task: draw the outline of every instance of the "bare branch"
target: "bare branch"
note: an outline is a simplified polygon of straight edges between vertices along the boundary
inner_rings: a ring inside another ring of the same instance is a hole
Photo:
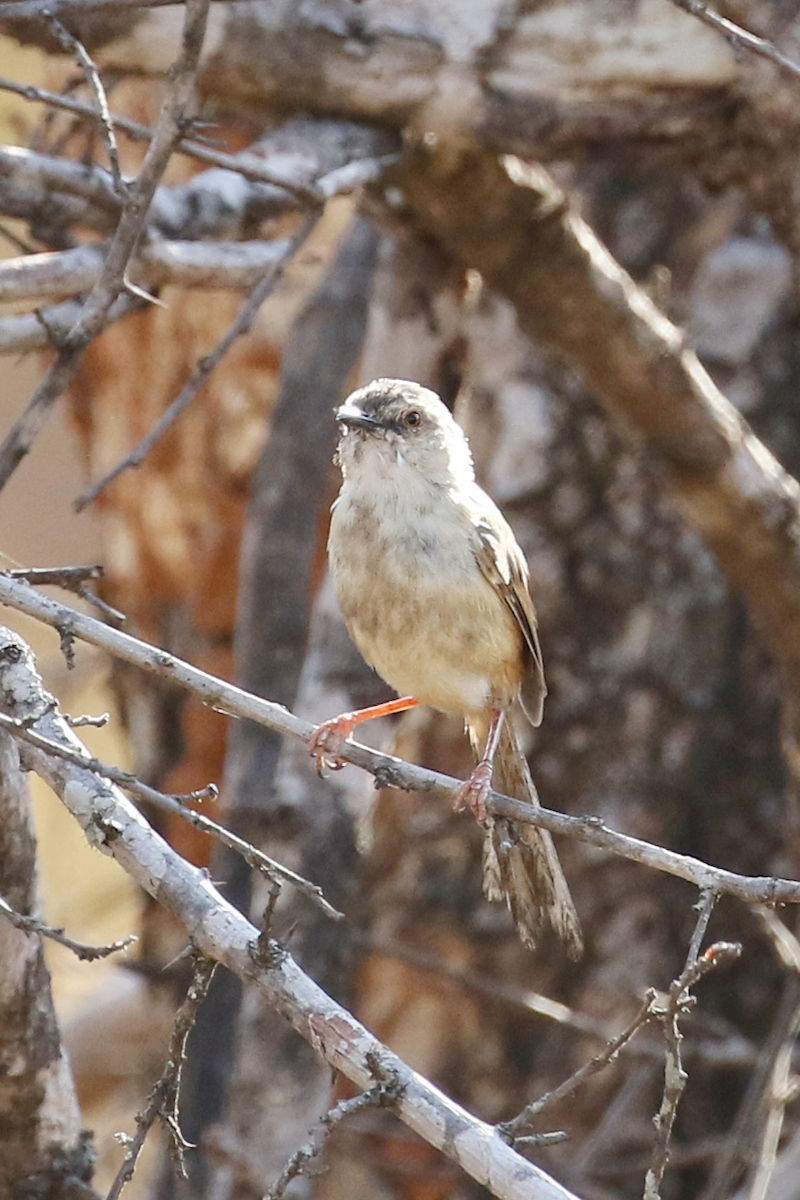
[[[5,145],[0,148],[0,178],[2,185],[3,210],[13,216],[24,216],[26,207],[40,195],[46,198],[72,196],[103,213],[107,220],[116,219],[122,209],[122,200],[116,192],[109,172],[101,167],[39,153],[20,147]]]
[[[84,304],[80,316],[72,328],[45,378],[36,390],[25,412],[0,447],[0,488],[4,485],[17,465],[28,452],[55,402],[77,372],[85,350],[103,326],[109,309],[126,286],[125,272],[144,224],[152,197],[169,161],[193,98],[195,77],[204,38],[209,0],[187,0],[180,55],[173,67],[155,134],[134,184],[130,186],[119,221],[106,256],[101,277]]]
[[[0,726],[19,740],[62,758],[112,781],[140,800],[183,820],[211,836],[241,855],[248,864],[273,880],[293,886],[335,920],[342,919],[343,914],[328,903],[319,887],[271,858],[245,840],[207,816],[185,806],[187,802],[195,802],[204,798],[216,798],[217,789],[212,785],[187,797],[179,797],[162,793],[148,785],[129,772],[102,762],[81,748],[65,745],[47,738],[25,724],[0,712]],[[65,718],[72,729],[80,723],[70,718]],[[87,719],[80,724],[89,724]]]
[[[397,1084],[396,1112],[404,1122],[502,1200],[575,1200],[574,1196],[534,1164],[519,1156],[495,1131],[457,1105],[410,1068],[302,972],[293,959],[274,942],[268,967],[257,966],[252,953],[259,931],[217,892],[205,873],[182,859],[154,830],[113,784],[48,752],[30,746],[25,751],[29,763],[60,796],[81,825],[91,844],[112,855],[138,882],[184,925],[193,943],[204,955],[222,962],[242,979],[259,987],[271,1003],[334,1069],[341,1071],[362,1090],[374,1083],[375,1064]],[[81,746],[73,729],[58,715],[35,670],[31,653],[16,635],[7,630],[0,638],[0,704],[13,719],[33,723],[36,732],[68,746]]]
[[[17,928],[25,932],[42,936],[54,941],[70,950],[82,961],[93,961],[121,951],[136,943],[139,939],[134,935],[129,935],[113,943],[102,946],[90,945],[76,941],[66,935],[64,929],[50,926],[35,918],[21,914],[13,909],[4,898],[0,896],[0,913]]]
[[[103,569],[100,564],[86,566],[69,566],[54,568],[35,568],[15,569],[8,572],[11,578],[23,579],[35,587],[50,585],[60,586],[73,591],[76,586],[92,579],[97,579],[103,576]]]
[[[63,48],[74,53],[83,69],[95,97],[99,116],[99,123],[105,142],[114,188],[118,195],[124,196],[124,188],[115,133],[110,113],[106,91],[98,68],[81,41],[66,29],[66,27],[53,15],[48,22],[50,28]]]
[[[0,318],[0,355],[17,354],[57,347],[63,344],[81,313],[83,306],[80,301],[69,301],[29,314]],[[101,327],[105,328],[144,306],[145,302],[141,297],[126,294],[119,297],[107,312]]]
[[[800,65],[783,54],[773,43],[752,33],[710,9],[700,0],[671,0],[675,5],[694,16],[726,38],[734,49],[745,49],[770,61],[796,80],[800,78]]]
[[[284,247],[282,255],[273,263],[255,286],[228,330],[212,351],[201,359],[191,378],[155,425],[131,452],[94,485],[76,499],[74,507],[79,512],[95,499],[97,495],[127,469],[140,466],[152,448],[191,403],[212,373],[239,337],[249,332],[259,308],[278,284],[290,260],[309,235],[320,216],[320,210],[314,210],[305,216],[297,231]]]
[[[169,238],[191,240],[252,237],[262,221],[299,208],[315,207],[336,195],[345,194],[377,179],[398,157],[397,140],[391,133],[346,121],[294,119],[234,156],[188,140],[181,143],[183,151],[212,165],[215,169],[202,172],[183,185],[157,187],[148,214],[148,228]],[[122,206],[110,172],[96,165],[88,166],[17,147],[0,148],[0,211],[14,217],[45,220],[49,225],[82,226],[96,232],[111,233]],[[117,123],[130,126],[144,138],[152,138],[152,129],[118,118]],[[68,96],[63,101],[80,108],[82,115],[97,115],[96,110]]]
[[[23,582],[0,572],[0,602],[98,647],[196,694],[203,702],[229,714],[250,719],[286,735],[308,742],[317,727],[293,715],[284,707],[250,694],[167,653],[45,596]],[[800,903],[800,881],[774,877],[744,876],[609,829],[598,817],[576,818],[544,808],[535,808],[493,792],[488,803],[488,811],[568,836],[691,882],[703,891],[734,895],[753,903]],[[414,791],[436,792],[451,796],[463,782],[378,752],[349,740],[343,748],[342,757],[374,775],[379,786],[391,786]]]
[[[107,1200],[117,1200],[123,1188],[133,1176],[138,1158],[147,1136],[155,1121],[160,1117],[169,1134],[173,1155],[184,1178],[183,1153],[189,1146],[181,1134],[178,1115],[178,1108],[182,1068],[186,1060],[186,1049],[188,1038],[196,1022],[199,1009],[208,992],[217,963],[196,954],[193,976],[185,998],[176,1014],[164,1071],[152,1090],[145,1110],[136,1116],[137,1132],[130,1142],[128,1151],[107,1196]]]
[[[168,284],[186,287],[242,289],[256,285],[267,272],[281,268],[293,251],[293,240],[284,238],[267,241],[200,243],[195,241],[154,240],[141,248],[131,262],[128,274],[132,282],[141,287],[159,288]],[[107,244],[93,243],[63,251],[24,256],[0,262],[0,301],[13,301],[35,297],[53,299],[88,291],[97,284],[101,276],[107,251]]]

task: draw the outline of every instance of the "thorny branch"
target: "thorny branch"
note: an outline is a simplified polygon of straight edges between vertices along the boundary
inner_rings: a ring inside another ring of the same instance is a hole
[[[120,219],[111,242],[100,279],[81,308],[81,312],[43,381],[36,390],[25,412],[0,447],[0,488],[4,485],[18,464],[28,452],[54,404],[76,373],[87,347],[102,327],[113,303],[127,287],[126,271],[146,219],[150,203],[180,135],[194,95],[194,84],[205,32],[209,0],[186,0],[186,6],[181,51],[172,69],[155,133],[135,182],[128,188]]]
[[[644,1193],[644,1200],[660,1200],[660,1187],[668,1161],[670,1140],[679,1103],[686,1085],[687,1077],[682,1061],[680,1019],[694,1004],[690,989],[708,972],[740,955],[741,947],[735,944],[719,943],[710,946],[701,958],[699,952],[717,897],[713,889],[706,889],[701,896],[698,906],[699,914],[690,943],[684,968],[680,975],[674,979],[669,988],[667,1003],[662,1009],[654,1008],[651,1013],[660,1019],[663,1025],[666,1050],[663,1094],[659,1111],[654,1119],[656,1136],[651,1165],[646,1174]]]
[[[11,907],[4,898],[0,896],[0,914],[19,930],[51,939],[71,951],[82,961],[94,961],[126,949],[139,940],[133,934],[107,945],[101,946],[90,945],[75,940],[66,935],[64,929],[50,926],[35,918],[21,914]]]
[[[130,635],[46,597],[25,583],[0,572],[0,602],[39,620],[61,632],[86,641],[196,694],[203,702],[231,715],[253,720],[284,735],[308,742],[316,726],[295,716],[284,707],[244,691]],[[488,802],[488,811],[571,837],[691,882],[703,891],[733,895],[753,903],[800,903],[800,881],[762,876],[744,876],[609,829],[598,817],[576,818],[544,808],[536,808],[493,792]],[[347,741],[341,757],[373,774],[378,785],[452,795],[462,781]]]
[[[153,447],[195,398],[202,387],[238,338],[249,331],[260,307],[278,284],[290,260],[307,239],[319,218],[321,209],[315,209],[306,214],[278,261],[269,268],[253,289],[231,325],[212,351],[201,359],[191,378],[155,425],[133,450],[110,471],[75,501],[75,510],[80,511],[90,503],[112,482],[127,469],[140,466]]]
[[[161,1119],[169,1135],[172,1155],[182,1177],[186,1177],[184,1162],[184,1151],[192,1146],[184,1140],[180,1129],[178,1109],[182,1068],[186,1060],[187,1041],[196,1021],[199,1009],[208,992],[217,964],[196,953],[193,976],[185,998],[176,1015],[165,1066],[161,1076],[152,1090],[146,1108],[136,1116],[137,1132],[129,1141],[128,1151],[108,1194],[107,1200],[117,1200],[126,1183],[132,1178],[138,1157],[150,1130],[157,1119]]]

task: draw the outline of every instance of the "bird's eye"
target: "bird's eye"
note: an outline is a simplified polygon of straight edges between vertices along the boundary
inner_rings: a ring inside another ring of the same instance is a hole
[[[421,415],[419,411],[415,410],[411,410],[406,413],[404,419],[407,426],[414,427],[419,425],[421,420]]]

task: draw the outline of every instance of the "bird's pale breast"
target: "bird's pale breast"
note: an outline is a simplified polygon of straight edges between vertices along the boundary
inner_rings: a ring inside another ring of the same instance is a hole
[[[474,557],[471,520],[457,500],[425,485],[395,488],[357,488],[346,483],[333,512],[328,552],[334,582],[349,631],[363,656],[394,689],[450,714],[466,717],[485,708],[491,700],[507,706],[520,692],[520,633],[506,605],[482,573]]]

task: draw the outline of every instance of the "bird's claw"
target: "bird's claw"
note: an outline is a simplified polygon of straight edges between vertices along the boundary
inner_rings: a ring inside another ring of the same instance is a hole
[[[486,761],[481,761],[475,767],[468,778],[455,792],[453,800],[453,810],[459,812],[469,807],[478,822],[484,826],[489,816],[486,802],[491,791],[492,775],[492,764]]]
[[[321,778],[325,769],[336,771],[343,769],[348,763],[341,755],[345,741],[351,737],[356,724],[351,713],[345,713],[320,724],[309,742],[309,752],[315,760],[317,773]]]

